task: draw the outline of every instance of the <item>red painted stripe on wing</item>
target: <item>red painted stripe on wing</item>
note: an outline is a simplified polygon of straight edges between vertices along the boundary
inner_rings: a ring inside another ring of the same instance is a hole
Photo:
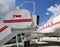
[[[0,32],[4,32],[3,31],[8,28],[8,26],[6,24],[4,27],[0,28]]]
[[[17,19],[15,20],[3,20],[4,23],[11,23],[22,22],[32,22],[32,19]]]
[[[55,25],[60,24],[60,21],[57,22],[52,24],[46,27],[41,28],[40,31],[45,30],[43,29],[49,28]]]

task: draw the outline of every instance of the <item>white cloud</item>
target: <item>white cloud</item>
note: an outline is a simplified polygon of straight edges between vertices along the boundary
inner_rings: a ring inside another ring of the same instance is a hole
[[[48,21],[49,21],[55,17],[59,15],[60,15],[60,5],[55,4],[55,6],[50,6],[50,8],[46,9],[50,12],[53,13],[53,14]]]
[[[13,9],[14,9],[15,5],[15,0],[0,0],[0,15],[6,15],[7,13]]]

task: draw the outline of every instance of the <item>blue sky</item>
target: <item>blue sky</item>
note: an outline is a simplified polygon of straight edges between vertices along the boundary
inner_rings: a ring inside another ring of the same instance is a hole
[[[26,1],[34,1],[36,5],[36,11],[35,9],[36,13],[35,14],[40,16],[40,21],[39,25],[42,25],[42,23],[46,22],[53,14],[49,12],[50,13],[48,15],[46,14],[48,11],[47,10],[50,6],[54,6],[56,4],[60,4],[60,0],[16,0],[15,5],[16,6],[17,6]],[[27,5],[22,6],[22,8],[26,8],[30,10],[28,11],[31,11],[32,14],[32,9],[33,11],[32,6],[33,5],[27,6],[30,4],[25,4]],[[1,16],[0,18],[1,20]]]
[[[60,0],[16,0],[16,6],[17,6],[21,3],[25,1],[34,1],[36,5],[36,11],[35,9],[36,13],[35,14],[40,16],[40,23],[39,25],[43,25],[41,23],[43,23],[47,21],[53,14],[49,12],[49,15],[45,15],[47,14],[45,13],[49,11],[47,10],[50,6],[54,6],[56,4],[60,4]],[[28,7],[31,9],[32,9],[32,7]]]

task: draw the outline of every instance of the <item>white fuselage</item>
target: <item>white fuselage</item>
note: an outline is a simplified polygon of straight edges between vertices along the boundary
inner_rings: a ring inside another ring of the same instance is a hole
[[[38,29],[38,32],[42,33],[47,34],[50,36],[60,36],[60,15],[52,19],[49,23],[44,25]]]

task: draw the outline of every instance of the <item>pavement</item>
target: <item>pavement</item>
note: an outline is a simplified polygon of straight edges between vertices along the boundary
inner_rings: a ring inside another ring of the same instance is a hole
[[[39,42],[37,40],[33,40],[37,42],[35,43],[33,43],[29,46],[24,46],[27,47],[60,47],[60,37],[58,41],[56,37],[44,37],[42,38],[41,38]],[[20,45],[23,45],[19,43],[20,46],[19,47],[23,47]],[[13,47],[17,47],[18,46],[11,46]],[[15,44],[14,43],[14,45],[15,45]]]
[[[32,45],[27,47],[60,47],[60,37],[58,41],[56,37],[44,37],[39,40],[42,42],[39,42],[35,41],[38,43],[32,44],[30,44]]]

